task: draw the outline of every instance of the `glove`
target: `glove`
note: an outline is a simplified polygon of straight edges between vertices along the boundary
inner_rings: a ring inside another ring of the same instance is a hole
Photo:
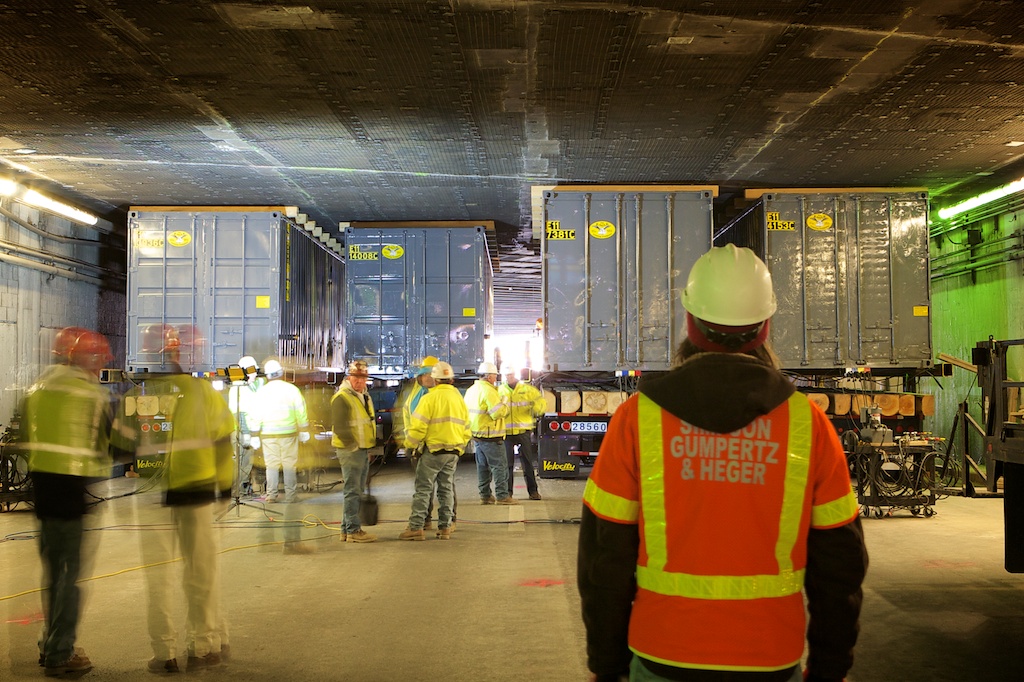
[[[243,447],[251,447],[251,435],[247,433],[243,433],[241,436],[241,443]]]
[[[250,436],[250,447],[253,449],[259,449],[261,444],[260,437],[258,436]]]
[[[300,431],[298,435],[300,443],[304,443],[310,441],[310,434],[305,431]]]

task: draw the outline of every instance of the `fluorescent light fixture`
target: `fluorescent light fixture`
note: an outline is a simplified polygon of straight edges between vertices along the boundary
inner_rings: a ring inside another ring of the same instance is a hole
[[[938,211],[939,218],[945,220],[956,216],[988,203],[990,203],[1014,193],[1024,190],[1024,177],[1007,185],[973,197],[953,206],[941,209]]]
[[[17,189],[17,184],[13,181],[5,179],[0,179],[0,196],[12,196]]]
[[[75,221],[88,225],[96,225],[98,221],[97,217],[84,211],[51,199],[33,190],[27,190],[21,199],[25,203],[68,218]]]

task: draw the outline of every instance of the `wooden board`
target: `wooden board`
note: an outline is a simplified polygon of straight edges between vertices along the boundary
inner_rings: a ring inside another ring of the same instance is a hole
[[[828,412],[830,403],[828,394],[820,393],[808,393],[807,396],[810,402],[815,404],[824,411]]]
[[[548,413],[553,413],[557,412],[556,406],[556,396],[552,391],[548,390],[543,390],[543,396],[546,403],[546,407],[545,411]]]
[[[836,393],[831,395],[833,414],[838,415],[844,415],[849,414],[853,397],[848,393]]]
[[[575,413],[579,411],[582,404],[580,393],[577,391],[562,391],[560,394],[560,407],[558,411],[564,413]]]
[[[882,416],[896,416],[899,412],[899,395],[890,393],[879,393],[874,395],[875,403],[881,410]]]
[[[919,397],[918,413],[922,416],[933,416],[935,413],[935,400],[934,396],[928,395],[923,395]]]
[[[873,403],[872,398],[873,396],[869,394],[853,394],[851,401],[851,413],[859,420],[862,407],[870,407]]]
[[[629,397],[626,393],[618,391],[607,392],[607,410],[608,414],[614,414],[615,410]]]
[[[582,412],[590,414],[607,414],[607,394],[603,391],[584,391],[582,394]]]
[[[899,396],[899,414],[903,416],[914,416],[916,413],[916,396],[909,394],[903,394]]]

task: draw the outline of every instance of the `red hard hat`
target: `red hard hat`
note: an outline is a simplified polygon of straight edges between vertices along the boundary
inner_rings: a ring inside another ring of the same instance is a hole
[[[113,359],[108,341],[105,336],[97,332],[89,330],[83,330],[70,352],[70,362],[75,365],[86,369],[95,370],[100,369]]]
[[[82,333],[88,331],[80,327],[65,327],[58,332],[54,339],[52,354],[64,360],[68,359],[75,344]]]
[[[167,324],[150,324],[143,329],[141,340],[141,351],[148,353],[158,353],[172,350],[176,350],[180,348],[181,342],[178,331],[172,326]]]

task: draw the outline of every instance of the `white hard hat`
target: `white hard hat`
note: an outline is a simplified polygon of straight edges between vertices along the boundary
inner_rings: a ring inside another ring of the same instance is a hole
[[[252,356],[242,356],[238,361],[238,366],[250,373],[255,374],[259,365]],[[253,370],[250,372],[247,370]]]
[[[502,363],[500,372],[502,375],[517,374],[519,370],[514,364],[505,362],[507,363]]]
[[[478,370],[478,374],[481,376],[485,376],[491,374],[499,374],[498,368],[496,366],[493,362],[485,362],[480,363]]]
[[[283,376],[283,369],[279,361],[272,359],[265,361],[264,368],[264,373],[268,379],[277,378]]]
[[[775,312],[777,306],[770,273],[766,265],[752,250],[728,244],[723,247],[715,247],[700,257],[690,270],[686,286],[682,293],[682,302],[688,313],[698,319],[721,325],[734,326],[745,326],[759,323],[769,319]]]
[[[430,376],[434,379],[454,379],[454,372],[452,366],[448,363],[439,360],[430,370]]]

